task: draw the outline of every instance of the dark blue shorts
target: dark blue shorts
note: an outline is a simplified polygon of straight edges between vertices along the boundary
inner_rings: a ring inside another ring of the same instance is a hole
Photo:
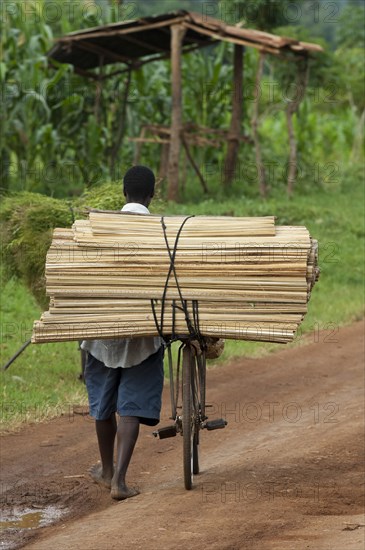
[[[85,370],[85,380],[88,393],[90,414],[97,420],[107,420],[115,411],[121,416],[138,416],[141,423],[153,426],[159,422],[160,416],[164,373],[163,368],[163,359],[164,349],[162,345],[161,348],[138,365],[128,368],[108,368],[89,353]]]

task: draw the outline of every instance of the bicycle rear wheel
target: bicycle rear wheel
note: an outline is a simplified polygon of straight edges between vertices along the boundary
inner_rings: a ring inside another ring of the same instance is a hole
[[[184,485],[187,490],[192,489],[192,482],[193,474],[199,473],[199,459],[198,455],[199,435],[199,404],[198,400],[199,390],[197,371],[196,359],[189,345],[186,345],[183,350],[183,366],[182,381],[183,385],[182,394],[183,401],[182,414],[183,449]]]

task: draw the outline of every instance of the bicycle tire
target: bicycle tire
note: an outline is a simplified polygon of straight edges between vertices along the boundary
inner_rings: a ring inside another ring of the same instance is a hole
[[[191,458],[192,462],[192,470],[194,475],[199,474],[199,439],[200,417],[200,401],[201,397],[200,392],[199,366],[198,361],[195,355],[192,355],[191,360],[192,360],[191,369],[191,389],[192,411],[192,428],[193,432],[191,440],[192,440]]]
[[[192,464],[193,474],[195,475],[199,474],[199,446],[198,448],[199,442],[199,437],[198,433],[194,433],[193,439],[192,458]]]
[[[199,470],[198,443],[199,445],[199,410],[193,389],[196,387],[197,376],[195,357],[188,345],[183,349],[183,371],[182,376],[183,387],[182,420],[183,442],[183,457],[184,483],[186,490],[191,490],[193,485],[193,475],[198,474]]]
[[[185,346],[183,350],[182,377],[182,420],[183,442],[183,459],[184,481],[185,489],[190,490],[192,489],[192,461],[191,457],[192,449],[192,394],[191,389],[192,355],[189,346]]]

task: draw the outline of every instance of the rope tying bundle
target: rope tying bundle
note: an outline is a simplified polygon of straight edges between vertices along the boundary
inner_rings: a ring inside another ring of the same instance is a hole
[[[151,299],[151,306],[157,330],[160,336],[167,343],[166,338],[163,333],[164,325],[164,316],[166,304],[166,297],[170,278],[173,273],[181,305],[176,304],[176,300],[172,301],[173,314],[172,319],[172,331],[171,338],[167,339],[171,342],[178,339],[175,333],[175,323],[176,309],[183,311],[190,340],[198,340],[200,345],[204,347],[204,340],[200,332],[199,322],[198,301],[192,300],[193,314],[193,323],[190,317],[187,305],[187,301],[183,297],[181,289],[176,272],[175,261],[179,239],[183,228],[188,219],[194,217],[193,215],[185,218],[181,224],[175,238],[173,249],[171,250],[167,237],[166,230],[166,225],[163,217],[161,217],[161,224],[168,254],[170,259],[170,263],[164,286],[161,302],[161,309],[160,322],[158,322],[157,314],[155,304],[155,300]]]

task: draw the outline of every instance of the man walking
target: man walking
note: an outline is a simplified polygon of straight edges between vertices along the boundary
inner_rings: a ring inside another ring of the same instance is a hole
[[[126,474],[138,436],[140,423],[153,426],[159,423],[163,382],[163,345],[160,337],[138,337],[125,339],[82,341],[81,348],[88,351],[88,358],[85,370],[85,379],[89,401],[90,415],[94,417],[101,462],[91,468],[90,473],[95,482],[111,489],[111,498],[121,500],[139,494],[137,489],[129,488],[126,484]],[[123,180],[126,203],[121,211],[149,215],[148,207],[154,195],[155,179],[153,172],[149,168],[142,166],[134,166],[127,171]],[[115,467],[113,458],[115,441],[117,445],[117,455]],[[119,422],[115,419],[118,412]]]

